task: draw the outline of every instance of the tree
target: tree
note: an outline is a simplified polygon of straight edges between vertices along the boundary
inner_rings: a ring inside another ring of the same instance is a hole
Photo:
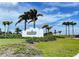
[[[15,30],[16,34],[19,34],[21,31],[21,29],[17,28]]]
[[[74,27],[77,23],[72,21],[71,23],[70,21],[70,25],[72,26],[72,35],[74,35]]]
[[[67,34],[67,24],[68,23],[64,22],[61,24],[66,26],[66,36]]]
[[[49,31],[52,27],[47,24],[45,24],[45,26],[44,24],[42,28],[45,28],[46,29],[46,33],[49,33]]]
[[[48,24],[46,24],[41,27],[46,29],[46,34],[48,30],[47,31]]]
[[[0,27],[0,34],[2,34],[2,31]]]
[[[9,27],[11,23],[12,25],[12,21],[3,21],[3,24],[5,28],[5,36],[7,31],[8,34],[9,30]],[[8,26],[8,27],[7,28],[7,26]]]
[[[29,18],[30,19],[32,19],[27,23],[33,22],[33,26],[35,29],[35,25],[36,19],[37,21],[39,16],[44,16],[41,14],[37,14],[37,10],[35,9],[30,9]]]
[[[6,29],[7,21],[3,21],[3,24],[5,28],[4,32],[5,30],[5,38],[6,36]]]
[[[70,22],[64,22],[61,24],[66,26],[66,36],[67,34],[70,35]]]
[[[7,33],[9,33],[9,26],[14,22],[10,21],[7,21],[8,28],[7,29]]]
[[[70,37],[70,22],[66,22],[68,27],[68,34]]]
[[[49,34],[49,30],[53,27],[49,26],[47,28]]]
[[[57,33],[57,31],[55,29],[54,32],[55,36]]]
[[[22,21],[24,21],[24,30],[26,30],[27,21],[29,20],[29,12],[24,12],[24,14],[19,16],[19,19],[15,25],[16,25]]]
[[[58,31],[59,35],[63,32],[62,31]]]

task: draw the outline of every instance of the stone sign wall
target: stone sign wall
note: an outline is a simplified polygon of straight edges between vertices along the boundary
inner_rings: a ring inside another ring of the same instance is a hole
[[[43,29],[35,28],[30,28],[24,31],[22,31],[22,37],[43,37],[44,36]]]

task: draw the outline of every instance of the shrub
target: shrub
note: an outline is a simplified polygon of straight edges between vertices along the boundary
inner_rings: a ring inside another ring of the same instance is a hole
[[[28,38],[26,41],[29,43],[33,44],[34,42],[33,38]]]
[[[52,35],[47,35],[43,37],[34,37],[28,38],[25,40],[29,43],[33,44],[35,42],[43,42],[52,41],[57,40],[55,39],[57,38]]]
[[[2,39],[7,38],[22,38],[21,34],[6,34],[6,37],[5,34],[1,34],[0,37],[0,38],[4,38]]]
[[[49,33],[44,33],[44,36],[48,35],[52,35],[54,33],[50,32],[47,32]]]
[[[54,37],[59,38],[66,38],[67,36],[62,35],[60,36],[55,35]]]
[[[48,35],[44,37],[40,40],[42,41],[46,41],[44,42],[51,41],[57,40],[55,39],[57,38],[52,35]]]
[[[40,42],[40,38],[38,37],[39,38],[35,37],[30,37],[32,38],[29,37],[25,39],[27,40],[26,41],[29,43],[33,44],[35,42]]]

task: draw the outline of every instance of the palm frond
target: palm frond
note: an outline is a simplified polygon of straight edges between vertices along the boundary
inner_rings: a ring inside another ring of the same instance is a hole
[[[29,23],[33,22],[33,20],[32,20],[27,23]]]
[[[23,20],[21,19],[19,20],[18,20],[16,24],[15,25],[15,26]]]
[[[37,14],[37,16],[44,16],[41,14]]]

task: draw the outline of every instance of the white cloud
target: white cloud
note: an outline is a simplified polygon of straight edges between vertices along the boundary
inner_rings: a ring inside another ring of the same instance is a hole
[[[57,25],[62,25],[63,22],[68,21],[73,21],[77,23],[79,23],[79,21],[74,19],[71,19],[71,17],[78,14],[79,12],[79,11],[76,11],[71,14],[65,14],[60,16],[64,17],[60,19],[63,19],[59,21],[58,21],[56,25],[59,26]],[[62,16],[67,16],[65,17]]]
[[[50,8],[46,8],[41,11],[46,12],[51,12],[52,10],[52,12],[56,10],[60,10],[58,9],[60,8],[54,7]]]
[[[4,6],[13,5],[17,5],[19,3],[17,2],[1,2],[0,5],[6,5]]]
[[[56,14],[54,15],[44,15],[43,17],[39,17],[39,20],[38,18],[37,23],[38,25],[48,23],[52,23],[64,18],[73,16],[70,14]]]
[[[9,2],[13,4],[13,5],[17,5],[19,3],[17,2]]]
[[[79,12],[79,11],[76,11],[71,14],[70,13],[66,14],[61,14],[60,12],[57,14],[50,15],[44,14],[43,17],[39,17],[36,23],[38,24],[36,25],[40,25],[39,26],[44,24],[49,23],[49,24],[54,22],[58,23],[55,25],[59,26],[57,25],[62,25],[62,22],[67,21],[73,16],[77,15]]]
[[[18,6],[18,2],[0,2],[0,9],[11,11],[17,10],[19,5]]]
[[[11,24],[11,29],[9,30],[14,30],[15,28],[15,23],[16,23],[18,19],[18,15],[19,17],[20,13],[16,11],[11,10],[13,11],[8,11],[4,9],[1,9],[0,7],[0,27],[2,30],[3,32],[4,30],[4,25],[3,27],[2,23],[4,20],[13,21],[12,26]]]
[[[1,19],[0,20],[4,21],[2,20],[6,19],[9,20],[10,18],[17,19],[20,14],[21,13],[19,13],[15,11],[9,11],[2,9],[0,9],[0,18],[3,18]]]
[[[57,6],[66,7],[70,7],[73,6],[71,7],[79,6],[79,3],[77,2],[51,2],[47,3],[43,3],[44,5],[53,6]]]
[[[71,2],[73,3],[67,3],[59,5],[61,6],[68,7],[73,6],[71,7],[78,6],[79,6],[79,3],[75,2]]]

